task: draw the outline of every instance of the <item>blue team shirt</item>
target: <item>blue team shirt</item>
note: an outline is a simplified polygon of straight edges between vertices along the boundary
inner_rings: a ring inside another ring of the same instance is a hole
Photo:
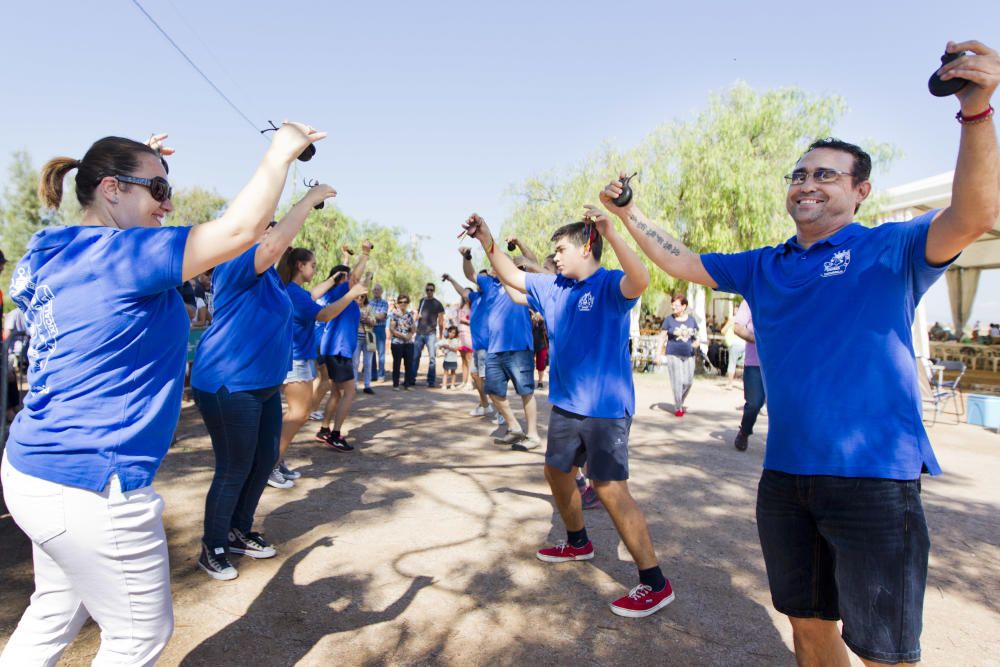
[[[207,329],[197,348],[191,376],[191,385],[199,390],[215,393],[224,385],[229,392],[246,391],[280,386],[291,368],[292,354],[292,305],[285,287],[274,267],[270,267],[261,275],[256,274],[255,255],[258,245],[255,245],[241,255],[217,267],[213,273],[214,313],[212,325]]]
[[[360,308],[356,301],[352,301],[337,317],[326,323],[321,336],[320,345],[320,354],[327,356],[340,356],[353,358],[357,344],[361,313]],[[319,300],[325,305],[335,302],[344,296],[350,289],[349,281],[345,280],[331,289]]]
[[[24,408],[14,419],[6,449],[10,461],[20,472],[53,482],[101,492],[115,474],[125,492],[150,485],[172,439],[179,415],[190,320],[176,287],[182,282],[183,255],[189,227],[118,229],[78,226],[49,228],[35,233],[14,272],[10,295],[24,313],[31,333],[28,374],[29,390],[24,398]]]
[[[310,293],[295,282],[289,282],[286,289],[293,308],[292,331],[292,360],[308,360],[317,358],[316,318],[322,307],[312,299]]]
[[[529,308],[514,303],[507,294],[499,280],[491,276],[480,275],[476,278],[483,301],[481,308],[485,308],[488,320],[489,342],[487,349],[489,353],[494,353],[523,350],[533,351],[533,341]]]
[[[549,338],[550,383],[549,402],[565,410],[586,417],[621,418],[634,414],[635,400],[629,345],[630,323],[628,313],[638,300],[624,297],[620,286],[624,273],[619,270],[608,270],[602,267],[585,280],[577,281],[559,275],[529,274],[525,276],[529,305],[544,316]]]
[[[734,254],[704,254],[701,261],[721,290],[743,294],[753,312],[755,336],[768,398],[769,428],[764,468],[795,474],[898,479],[917,479],[924,467],[932,474],[941,473],[921,420],[921,405],[911,335],[914,310],[923,294],[948,266],[930,266],[925,259],[926,237],[934,211],[906,223],[887,223],[871,229],[854,223],[805,250],[792,238],[778,246]]]
[[[470,303],[470,330],[473,350],[487,350],[489,346],[490,335],[489,334],[489,323],[488,314],[482,307],[484,303],[482,297],[482,293],[477,290],[470,290],[468,296]]]

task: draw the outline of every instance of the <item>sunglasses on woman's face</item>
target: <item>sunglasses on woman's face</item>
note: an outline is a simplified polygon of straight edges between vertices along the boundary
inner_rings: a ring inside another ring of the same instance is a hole
[[[164,178],[157,176],[150,179],[123,175],[115,175],[114,178],[118,181],[143,186],[148,188],[153,199],[158,202],[163,202],[171,198],[172,194],[172,188],[167,180]]]
[[[397,303],[400,305],[408,305],[409,303],[409,301],[404,300]]]

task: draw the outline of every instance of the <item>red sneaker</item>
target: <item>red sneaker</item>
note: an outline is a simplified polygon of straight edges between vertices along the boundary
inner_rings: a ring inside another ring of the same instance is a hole
[[[581,547],[574,547],[567,544],[559,544],[553,547],[544,548],[537,551],[536,556],[538,559],[546,562],[562,562],[588,560],[594,558],[594,550],[592,542],[589,541]]]
[[[628,594],[609,604],[611,611],[617,615],[626,617],[639,618],[651,615],[674,600],[674,594],[668,579],[663,589],[656,593],[647,585],[641,584],[632,589]]]
[[[683,409],[679,409],[674,413],[676,417],[682,417],[685,415],[685,411]]]

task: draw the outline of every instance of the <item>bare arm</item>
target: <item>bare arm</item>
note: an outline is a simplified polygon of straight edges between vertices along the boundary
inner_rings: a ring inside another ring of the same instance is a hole
[[[334,285],[339,274],[334,274],[312,288],[311,287],[310,294],[311,298],[315,300],[318,299],[328,292]]]
[[[659,356],[665,356],[666,352],[667,332],[664,330],[659,333],[658,340],[658,344]]]
[[[616,180],[608,184],[600,194],[601,203],[611,212],[620,218],[631,236],[635,239],[643,253],[668,274],[681,279],[715,288],[717,284],[704,267],[700,256],[686,248],[682,243],[654,224],[637,208],[634,199],[625,208],[614,205],[613,200],[622,193],[621,183]]]
[[[991,119],[984,122],[962,125],[957,162],[953,180],[951,204],[936,216],[929,229],[924,256],[929,264],[939,265],[951,260],[967,246],[992,229],[1000,213],[1000,160],[994,123]],[[948,43],[948,52],[972,51],[971,55],[964,56],[943,66],[940,71],[943,81],[956,77],[967,79],[970,83],[957,93],[963,116],[974,116],[988,109],[992,95],[1000,81],[1000,54],[978,42],[971,41],[957,44]]]
[[[299,202],[295,204],[259,244],[255,253],[255,270],[258,275],[262,274],[277,262],[285,251],[291,244],[314,206],[328,198],[336,196],[336,191],[328,185],[322,184],[311,188]]]
[[[468,299],[468,296],[471,290],[468,288],[461,285],[453,278],[448,274],[443,274],[443,278],[450,283],[459,295],[465,299]]]
[[[464,224],[469,234],[480,241],[501,282],[510,285],[521,292],[525,292],[525,273],[517,268],[509,257],[495,247],[495,243],[492,235],[484,220],[476,214],[472,214]]]
[[[540,266],[538,260],[537,255],[530,250],[521,240],[513,236],[507,238],[507,243],[514,243],[521,253],[523,257],[535,266]]]
[[[327,134],[300,123],[286,123],[277,132],[264,158],[247,184],[233,200],[220,218],[191,228],[186,241],[182,269],[182,279],[188,280],[209,269],[233,258],[250,248],[263,234],[277,205],[290,166],[305,147],[324,138]]]
[[[602,235],[612,248],[625,274],[621,280],[620,287],[623,296],[629,299],[639,298],[650,282],[650,275],[637,253],[630,248],[623,238],[619,235],[607,216],[596,207],[587,205],[585,209],[585,219],[589,219],[596,225],[598,232]]]
[[[437,323],[438,334],[438,338],[443,338],[444,334],[444,313],[442,312],[438,314]]]
[[[526,293],[521,292],[515,289],[506,283],[502,283],[505,290],[508,295],[515,304],[526,306],[529,305]]]
[[[740,338],[750,343],[755,343],[755,338],[753,330],[737,322],[734,325],[734,333]]]
[[[338,300],[329,304],[317,313],[316,320],[322,322],[326,322],[335,318],[340,314],[359,296],[367,292],[367,288],[360,284],[352,287]]]
[[[367,240],[362,243],[362,250],[361,255],[351,273],[350,280],[352,286],[362,281],[369,258],[369,255],[373,247],[370,241]]]
[[[463,257],[463,270],[464,274],[469,281],[476,283],[477,281],[477,276],[471,260],[471,249],[465,246],[458,248]]]

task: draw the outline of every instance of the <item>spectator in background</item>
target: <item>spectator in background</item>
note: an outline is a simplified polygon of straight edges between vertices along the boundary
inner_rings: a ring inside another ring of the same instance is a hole
[[[538,376],[536,388],[540,389],[544,387],[545,371],[548,366],[548,339],[544,319],[540,313],[532,311],[531,315],[532,325],[533,346],[535,362],[535,366]]]
[[[415,382],[414,355],[413,351],[416,325],[413,313],[409,311],[409,296],[401,293],[396,299],[394,312],[390,313],[388,329],[391,340],[391,350],[393,358],[392,375],[393,390],[400,390],[400,368],[403,368],[402,388],[408,390]]]
[[[375,393],[371,388],[371,382],[373,374],[373,359],[375,351],[375,341],[373,329],[375,320],[367,294],[361,294],[356,300],[361,310],[361,315],[358,328],[358,338],[353,360],[356,379],[360,372],[364,384],[363,393],[371,395]]]
[[[745,341],[745,348],[743,381],[745,402],[740,429],[734,441],[735,448],[739,451],[747,450],[749,436],[753,433],[753,429],[760,411],[765,404],[766,394],[757,351],[752,316],[748,302],[744,300],[739,307],[734,318],[734,328],[735,334]]]
[[[389,304],[383,297],[383,285],[375,284],[372,290],[372,295],[369,303],[374,319],[372,330],[375,336],[375,375],[378,381],[384,381],[386,377],[386,362],[385,358],[386,346],[387,322],[389,311]]]
[[[673,314],[663,320],[660,344],[660,353],[665,359],[671,379],[674,400],[675,416],[682,417],[686,414],[684,403],[693,383],[695,361],[694,357],[698,342],[698,324],[695,318],[687,312],[688,301],[685,296],[679,294],[674,296],[671,303]]]
[[[428,283],[425,287],[425,296],[420,300],[416,311],[417,325],[414,347],[413,373],[415,377],[418,370],[422,351],[425,346],[428,352],[427,386],[431,388],[439,387],[436,383],[436,344],[438,337],[443,336],[444,328],[444,306],[434,296],[436,288],[433,283]]]

